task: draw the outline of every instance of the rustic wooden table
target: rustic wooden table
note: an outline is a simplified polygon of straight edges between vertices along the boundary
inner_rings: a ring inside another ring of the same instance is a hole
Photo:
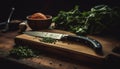
[[[12,31],[10,32],[11,31],[4,33],[0,32],[0,68],[5,69],[11,68],[13,69],[17,69],[15,68],[20,69],[102,69],[107,67],[108,66],[104,67],[104,65],[95,65],[90,63],[79,61],[72,60],[64,57],[61,57],[51,54],[44,53],[39,55],[41,56],[33,58],[21,59],[16,59],[8,57],[8,53],[12,48],[13,50],[14,44],[15,46],[14,40],[15,36],[20,34],[18,34],[18,31]],[[70,56],[73,57],[75,56]]]

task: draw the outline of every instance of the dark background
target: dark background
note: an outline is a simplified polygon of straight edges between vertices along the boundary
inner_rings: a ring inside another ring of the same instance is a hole
[[[120,4],[118,0],[0,0],[0,22],[7,20],[8,17],[11,10],[11,7],[15,7],[15,9],[12,19],[25,19],[26,16],[32,14],[36,12],[41,12],[45,14],[48,14],[53,16],[57,15],[57,13],[61,10],[67,11],[71,9],[76,5],[79,5],[80,7],[80,11],[89,10],[90,8],[95,6],[96,5],[106,4],[107,5],[111,7],[115,7],[118,6],[119,8],[119,4]]]

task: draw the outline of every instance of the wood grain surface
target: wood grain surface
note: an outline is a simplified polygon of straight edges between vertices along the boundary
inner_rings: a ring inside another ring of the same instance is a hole
[[[99,63],[103,63],[110,54],[114,54],[112,50],[118,46],[120,46],[119,43],[120,42],[114,39],[112,39],[105,37],[95,36],[91,36],[89,35],[88,37],[95,39],[101,43],[103,48],[103,55],[98,55],[100,54],[95,53],[95,51],[89,47],[80,43],[72,42],[68,42],[58,41],[54,44],[41,42],[39,40],[39,38],[38,38],[24,34],[16,36],[15,41],[18,44],[24,44],[22,45],[26,44],[24,45],[35,46],[37,48],[51,52],[56,53],[60,55],[69,57],[74,59],[90,62]],[[58,30],[42,30],[45,31],[50,32],[61,33],[65,34],[76,35],[74,34],[69,32]],[[116,56],[120,56],[119,54],[116,55],[115,53]],[[75,57],[70,57],[70,56],[74,56]]]
[[[15,38],[22,37],[20,36],[24,37],[22,36],[33,38],[33,37],[26,35],[23,34],[19,35],[18,31],[10,31],[12,32],[8,32],[4,33],[0,32],[0,68],[5,69],[11,68],[13,69],[17,69],[15,68],[20,69],[18,68],[22,69],[24,68],[25,69],[41,69],[39,68],[46,69],[113,69],[117,68],[116,69],[120,68],[119,64],[117,67],[110,63],[111,64],[105,65],[98,65],[90,63],[91,62],[78,61],[71,59],[67,58],[69,57],[63,57],[67,54],[71,57],[74,57],[74,55],[69,53],[66,53],[64,56],[60,55],[61,54],[65,53],[65,52],[57,54],[51,54],[50,51],[46,51],[46,52],[39,55],[39,57],[31,58],[21,59],[17,59],[6,57],[3,56],[8,56],[8,55],[7,51],[8,52],[13,49],[15,44],[14,39]],[[120,42],[117,40],[112,38],[100,36],[88,36],[94,38],[98,40],[103,44],[109,46],[104,46],[106,47],[102,49],[106,52],[106,55],[110,53],[112,49],[118,45],[119,45]],[[93,49],[87,48],[90,51],[95,54],[94,51],[91,50]],[[25,67],[23,66],[30,66],[26,68],[27,67],[23,68]],[[104,49],[109,48],[106,50]],[[56,32],[58,32],[57,29]],[[58,52],[60,52],[59,49]],[[104,58],[104,56],[101,57]],[[63,33],[62,30],[61,32]],[[37,40],[36,38],[35,40]]]

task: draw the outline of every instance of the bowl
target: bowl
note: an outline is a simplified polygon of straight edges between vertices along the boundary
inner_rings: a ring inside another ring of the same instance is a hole
[[[50,26],[52,22],[52,16],[50,15],[44,15],[48,18],[46,19],[37,19],[33,18],[35,19],[31,18],[31,15],[30,15],[26,17],[28,26],[33,30],[39,30],[48,29]]]

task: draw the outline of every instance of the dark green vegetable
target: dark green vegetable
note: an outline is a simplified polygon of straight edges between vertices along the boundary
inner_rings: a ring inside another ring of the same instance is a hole
[[[12,56],[16,58],[23,58],[32,57],[36,56],[34,51],[31,49],[25,46],[20,46],[13,48],[10,52],[10,56]]]
[[[63,11],[60,11],[58,15],[57,16],[53,18],[53,22],[55,22],[57,30],[58,29],[60,29],[70,31],[80,35],[83,34],[100,34],[102,32],[107,30],[107,31],[116,27],[116,26],[118,27],[120,26],[119,22],[120,16],[120,11],[112,9],[106,5],[100,5],[96,6],[92,8],[91,9],[90,11],[86,11],[82,12],[79,11],[79,6],[75,6],[75,8],[67,12]]]
[[[57,23],[56,24],[56,28],[69,31],[77,33],[82,32],[82,33],[86,33],[86,31],[84,31],[88,28],[84,25],[86,24],[82,21],[86,19],[84,18],[79,16],[82,16],[81,12],[79,10],[79,6],[75,6],[75,8],[70,11],[66,12],[64,11],[60,11],[58,15],[59,16],[57,16],[53,18],[53,22]]]

